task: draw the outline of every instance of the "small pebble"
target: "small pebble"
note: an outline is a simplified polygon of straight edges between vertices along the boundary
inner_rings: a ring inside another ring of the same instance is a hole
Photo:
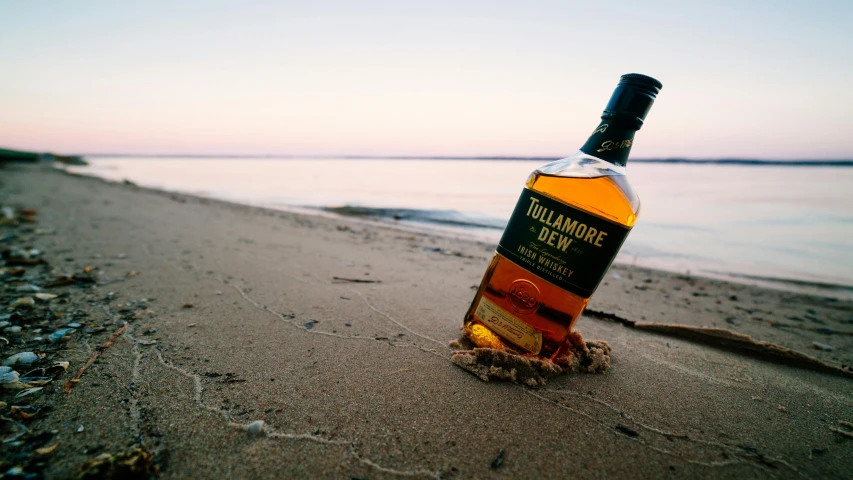
[[[828,351],[833,351],[833,347],[829,345],[815,341],[812,342],[812,347],[818,350],[825,351],[830,352]]]
[[[21,285],[17,287],[16,287],[15,291],[17,292],[28,293],[33,293],[38,292],[40,291],[40,287],[30,284],[24,284],[26,285]]]
[[[12,308],[30,308],[34,306],[36,301],[31,297],[24,297],[16,300],[9,306]]]
[[[247,426],[247,432],[252,435],[260,435],[263,433],[265,426],[265,422],[262,420],[258,420],[251,423]]]

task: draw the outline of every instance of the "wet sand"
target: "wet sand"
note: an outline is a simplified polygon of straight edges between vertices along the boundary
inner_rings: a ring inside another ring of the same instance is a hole
[[[25,423],[32,432],[55,429],[56,450],[45,460],[47,477],[67,477],[100,453],[125,451],[138,444],[153,454],[163,478],[274,478],[318,476],[322,478],[434,478],[697,477],[837,478],[850,475],[853,441],[844,423],[853,421],[852,381],[843,369],[853,361],[853,302],[623,266],[614,266],[577,327],[586,338],[606,340],[612,348],[610,369],[605,373],[553,376],[545,387],[533,389],[509,383],[483,381],[452,364],[449,343],[460,335],[461,319],[492,253],[493,245],[410,232],[361,221],[271,211],[72,176],[43,168],[14,166],[0,170],[0,203],[38,209],[38,225],[20,239],[40,249],[51,267],[68,273],[95,266],[98,285],[58,287],[52,293],[68,292],[72,307],[85,312],[88,323],[110,327],[95,335],[75,334],[60,353],[72,366],[36,400],[54,409]],[[686,337],[659,325],[722,329],[813,358],[830,369],[743,348],[702,334]],[[62,386],[125,321],[131,322],[67,395]],[[264,420],[260,435],[247,432],[247,425]],[[129,314],[117,313],[129,305],[146,305]],[[15,353],[13,346],[3,346],[3,357]],[[813,342],[832,347],[831,351],[816,349]]]

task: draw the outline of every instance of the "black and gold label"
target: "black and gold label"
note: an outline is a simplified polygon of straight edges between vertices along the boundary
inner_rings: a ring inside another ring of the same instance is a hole
[[[530,272],[570,292],[585,298],[591,296],[611,264],[630,231],[627,227],[620,225],[558,201],[525,187],[496,250],[496,251]]]

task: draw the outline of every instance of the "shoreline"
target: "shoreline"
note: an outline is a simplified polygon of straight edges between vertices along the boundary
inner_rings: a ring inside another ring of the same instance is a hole
[[[53,409],[28,423],[28,428],[55,430],[58,445],[45,470],[46,476],[69,478],[86,459],[142,445],[166,478],[254,477],[427,478],[562,477],[569,469],[582,477],[650,478],[671,475],[701,478],[738,477],[837,477],[846,473],[853,446],[847,426],[853,406],[848,377],[749,355],[709,340],[697,341],[601,318],[602,314],[670,330],[725,331],[803,354],[838,368],[853,364],[853,302],[620,265],[613,266],[577,326],[585,338],[606,340],[612,348],[611,367],[605,374],[553,377],[546,388],[532,389],[505,383],[485,383],[451,363],[450,341],[458,338],[461,320],[494,248],[484,242],[449,238],[343,218],[296,214],[27,167],[7,168],[0,182],[0,203],[38,209],[39,223],[9,241],[29,244],[43,251],[51,270],[75,272],[91,265],[99,280],[85,290],[61,287],[82,295],[83,322],[94,325],[118,320],[116,311],[145,300],[146,312],[117,334],[114,344],[85,372],[71,394],[63,395],[59,378],[36,400]],[[100,342],[75,336],[63,346],[72,363],[62,380],[68,381]],[[531,428],[548,441],[530,442]],[[30,338],[36,325],[24,325],[23,338]]]
[[[848,302],[853,308],[853,287],[802,280],[778,279],[752,275],[739,275],[724,273],[717,274],[713,272],[692,273],[644,265],[640,262],[617,261],[613,263],[589,305],[595,316],[612,315],[625,309],[614,308],[608,313],[595,309],[600,303],[611,304],[616,302],[597,301],[599,296],[613,295],[613,288],[623,277],[645,276],[644,283],[652,277],[666,281],[674,279],[695,282],[708,286],[722,287],[736,291],[739,286],[751,288],[760,297],[766,289],[782,295],[815,296],[831,302]],[[95,176],[69,172],[61,167],[53,167],[53,172],[120,187],[127,187],[183,202],[192,201],[267,216],[276,216],[284,213],[336,222],[351,221],[365,228],[379,228],[403,234],[412,234],[446,242],[459,242],[473,244],[485,253],[481,258],[490,258],[494,253],[495,244],[477,237],[467,237],[454,230],[433,230],[398,222],[384,221],[376,218],[344,215],[326,211],[283,206],[279,208],[235,202],[223,199],[136,185],[130,181],[115,182]],[[446,256],[472,259],[476,257],[455,249],[451,243],[449,247],[429,247],[425,250]],[[853,341],[851,341],[849,363],[834,364],[831,368],[853,365]],[[734,324],[730,321],[726,324],[711,323],[711,328],[730,327]],[[853,336],[853,328],[842,329],[842,334]],[[704,285],[691,295],[703,295]],[[794,348],[793,351],[815,353],[808,349]],[[733,333],[751,334],[755,331],[744,332],[734,329]],[[777,328],[784,323],[771,321]],[[691,327],[690,322],[686,325],[676,324],[676,326]],[[825,329],[833,336],[835,330]]]
[[[489,239],[490,235],[482,233],[486,227],[471,226],[466,232],[465,227],[447,227],[438,223],[398,220],[372,215],[362,211],[394,209],[351,207],[309,207],[293,205],[265,205],[246,203],[216,197],[138,185],[128,180],[116,181],[83,172],[69,171],[65,166],[57,165],[51,168],[67,175],[86,178],[110,184],[124,184],[155,193],[175,195],[221,203],[226,205],[246,207],[268,212],[284,212],[335,219],[347,218],[373,226],[396,229],[407,232],[435,235],[454,240],[467,241],[474,241],[494,250],[498,240]],[[643,258],[621,254],[614,260],[615,264],[659,271],[676,275],[690,275],[746,285],[846,300],[853,300],[853,285],[808,278],[789,278],[757,274],[717,271],[697,266],[693,268],[680,268],[654,258]],[[488,227],[489,234],[504,230]]]

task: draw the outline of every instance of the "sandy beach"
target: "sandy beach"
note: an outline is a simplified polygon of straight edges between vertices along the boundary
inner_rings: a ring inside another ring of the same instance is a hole
[[[0,204],[38,211],[36,225],[0,228],[1,247],[29,245],[44,252],[44,275],[90,271],[95,283],[44,288],[65,303],[51,304],[96,331],[77,331],[44,361],[69,361],[71,366],[28,403],[44,407],[39,415],[20,422],[28,428],[22,445],[4,449],[4,469],[30,464],[49,478],[72,478],[87,460],[139,446],[151,454],[162,478],[706,478],[841,478],[853,475],[853,373],[853,304],[847,291],[821,296],[619,265],[612,267],[576,328],[588,339],[606,340],[612,347],[611,368],[605,373],[555,376],[543,389],[481,380],[451,363],[449,342],[458,337],[463,318],[495,245],[415,232],[355,219],[272,211],[70,175],[45,167],[7,166],[0,170]],[[3,358],[33,346],[35,323],[27,325],[1,349]],[[3,299],[15,300],[21,279],[2,278]],[[68,392],[63,386],[97,351],[101,353]],[[3,391],[0,400],[16,406],[15,391]],[[54,452],[39,456],[30,450],[56,444]],[[118,331],[114,344],[97,349]]]

